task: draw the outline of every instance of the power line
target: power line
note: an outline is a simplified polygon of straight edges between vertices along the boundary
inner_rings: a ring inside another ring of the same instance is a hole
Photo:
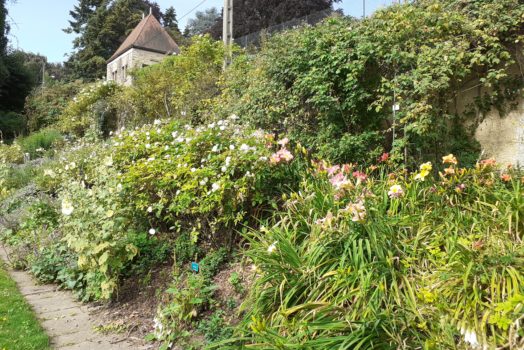
[[[208,0],[204,0],[202,1],[196,6],[188,12],[182,16],[178,19],[179,21],[187,16],[197,9],[207,1]]]

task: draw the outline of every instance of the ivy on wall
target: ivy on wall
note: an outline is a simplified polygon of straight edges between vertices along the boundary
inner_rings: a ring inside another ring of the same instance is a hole
[[[474,158],[478,150],[470,132],[463,127],[462,116],[451,112],[450,106],[467,83],[476,80],[483,91],[490,91],[489,95],[478,97],[475,107],[484,112],[494,106],[500,108],[506,106],[517,97],[522,86],[522,75],[510,75],[509,68],[518,65],[517,57],[522,56],[522,37],[524,26],[524,4],[516,0],[465,1],[461,0],[421,0],[410,4],[392,6],[376,12],[372,17],[362,21],[340,17],[332,18],[320,25],[287,32],[268,39],[259,55],[239,59],[225,81],[224,108],[228,113],[233,112],[260,126],[291,134],[326,157],[339,161],[369,161],[374,154],[391,149],[398,159],[408,155],[411,162],[423,157],[433,159],[450,151]],[[394,104],[400,106],[394,121],[392,110]]]

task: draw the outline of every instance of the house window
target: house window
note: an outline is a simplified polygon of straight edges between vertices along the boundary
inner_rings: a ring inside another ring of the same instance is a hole
[[[113,70],[112,76],[112,80],[115,81],[117,80],[117,76],[118,72],[115,70],[114,72]]]
[[[122,66],[123,78],[123,80],[126,80],[127,78],[127,70],[128,66],[127,65],[123,65],[125,66]]]

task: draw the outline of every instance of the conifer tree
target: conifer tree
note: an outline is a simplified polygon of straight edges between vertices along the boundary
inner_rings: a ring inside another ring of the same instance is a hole
[[[69,58],[67,65],[75,78],[80,78],[90,81],[103,77],[105,74],[107,61],[129,34],[141,20],[144,13],[149,13],[150,8],[157,19],[161,22],[163,15],[157,3],[146,0],[78,0],[78,3],[70,13],[69,27],[63,31],[77,35],[73,41],[73,51]]]

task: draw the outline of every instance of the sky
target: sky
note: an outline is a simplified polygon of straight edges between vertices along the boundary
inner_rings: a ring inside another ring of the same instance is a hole
[[[49,62],[62,62],[68,59],[66,55],[72,51],[72,41],[75,36],[64,33],[62,29],[68,27],[69,12],[78,1],[74,0],[54,0],[50,1],[36,0],[16,0],[8,4],[9,18],[11,24],[10,43],[13,48],[41,54],[48,57]],[[174,5],[179,19],[179,25],[182,31],[188,21],[197,11],[212,7],[216,7],[220,10],[224,2],[223,0],[155,0],[163,10]],[[335,7],[343,9],[346,14],[357,16],[362,16],[363,10],[363,0],[343,0]],[[381,7],[389,4],[395,0],[366,0],[366,10],[368,14]]]

